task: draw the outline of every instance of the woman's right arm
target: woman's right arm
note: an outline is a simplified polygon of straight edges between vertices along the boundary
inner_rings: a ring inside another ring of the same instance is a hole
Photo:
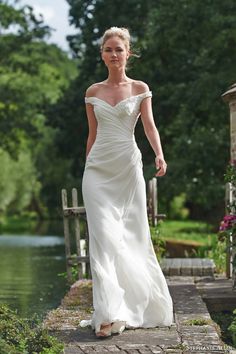
[[[94,112],[93,105],[89,103],[87,103],[86,106],[86,111],[88,122],[89,132],[87,140],[86,155],[86,159],[95,141],[97,132],[97,121]]]

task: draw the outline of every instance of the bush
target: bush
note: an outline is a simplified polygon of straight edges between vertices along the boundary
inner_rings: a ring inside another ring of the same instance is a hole
[[[228,328],[229,331],[231,335],[232,341],[235,348],[236,344],[236,308],[233,312],[233,319],[229,327]]]
[[[150,227],[152,241],[157,258],[160,261],[165,255],[166,251],[165,246],[166,248],[165,241],[161,238],[161,234],[160,230],[154,227]],[[160,221],[159,225],[159,227],[161,223]]]
[[[10,309],[5,305],[0,305],[0,353],[3,354],[16,354],[20,353],[29,354],[34,354],[38,353],[43,354],[58,354],[63,353],[63,344],[59,342],[56,338],[49,335],[46,330],[42,328],[39,324],[36,326],[35,322],[24,319],[19,318],[16,313]]]
[[[180,195],[174,197],[171,202],[170,205],[170,210],[169,215],[170,219],[181,220],[186,220],[189,216],[189,209],[186,208],[185,205],[187,197],[185,193],[181,193]]]

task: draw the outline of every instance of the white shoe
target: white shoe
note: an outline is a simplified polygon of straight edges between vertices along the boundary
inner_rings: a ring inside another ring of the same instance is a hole
[[[125,322],[121,321],[117,321],[119,322],[114,322],[112,325],[111,329],[111,333],[114,334],[116,333],[121,334],[125,329]]]
[[[91,326],[92,321],[90,320],[81,320],[79,324],[81,326],[79,327],[84,327]]]

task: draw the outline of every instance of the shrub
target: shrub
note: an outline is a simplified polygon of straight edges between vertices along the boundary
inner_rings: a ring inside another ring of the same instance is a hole
[[[169,215],[170,219],[182,220],[186,220],[189,216],[189,209],[186,208],[185,205],[187,197],[185,193],[181,193],[180,195],[174,197],[171,202],[170,205],[170,210]]]
[[[63,353],[63,344],[59,342],[56,338],[49,335],[46,330],[42,328],[38,323],[36,327],[35,321],[30,321],[26,319],[22,319],[17,316],[16,312],[11,310],[5,305],[0,305],[0,354],[13,354],[17,353],[31,354],[35,353],[46,354],[58,354]]]

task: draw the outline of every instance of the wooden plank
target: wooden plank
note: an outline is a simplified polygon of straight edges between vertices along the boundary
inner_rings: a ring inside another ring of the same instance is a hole
[[[81,253],[81,257],[86,257],[86,239],[81,239],[80,242]],[[86,265],[87,263],[85,262],[83,262],[81,263],[83,276],[87,275],[86,274]],[[88,260],[89,262],[89,259]]]
[[[78,207],[67,207],[63,209],[63,212],[64,216],[68,216],[81,215],[86,214],[85,207],[80,207],[76,206]]]
[[[147,202],[147,208],[149,221],[151,222],[151,226],[152,224],[152,180],[150,180],[148,181],[148,185]]]
[[[67,276],[70,283],[72,280],[72,274],[71,269],[68,264],[68,258],[71,257],[70,237],[69,224],[69,220],[63,214],[63,224],[64,232],[65,248],[66,260],[66,264]],[[62,209],[66,208],[67,206],[67,191],[64,189],[63,188],[61,193],[62,201]]]
[[[87,256],[89,257],[89,235],[88,224],[86,220],[85,225],[85,233],[86,247],[85,251]],[[90,262],[87,262],[86,265],[86,273],[89,279],[93,278],[92,277],[91,271]]]
[[[68,264],[72,265],[81,264],[81,262],[88,263],[90,262],[88,261],[90,261],[88,256],[75,256],[77,257],[72,257],[68,259]]]
[[[75,236],[76,240],[76,250],[78,257],[81,257],[81,253],[80,240],[81,239],[80,234],[80,227],[79,218],[79,214],[76,214],[74,217]],[[72,205],[74,209],[77,208],[78,208],[78,195],[77,190],[78,189],[74,188],[72,190]],[[82,266],[81,262],[78,262],[78,279],[82,279],[83,277]]]
[[[166,214],[158,214],[157,213],[156,218],[157,221],[161,220],[166,219]]]
[[[156,177],[153,177],[152,180],[152,225],[155,226],[157,225],[157,221],[156,217],[158,212],[157,197],[157,181]]]
[[[61,193],[62,203],[62,207],[64,211],[65,207],[66,209],[68,205],[67,196],[67,191],[64,189],[62,189]]]

